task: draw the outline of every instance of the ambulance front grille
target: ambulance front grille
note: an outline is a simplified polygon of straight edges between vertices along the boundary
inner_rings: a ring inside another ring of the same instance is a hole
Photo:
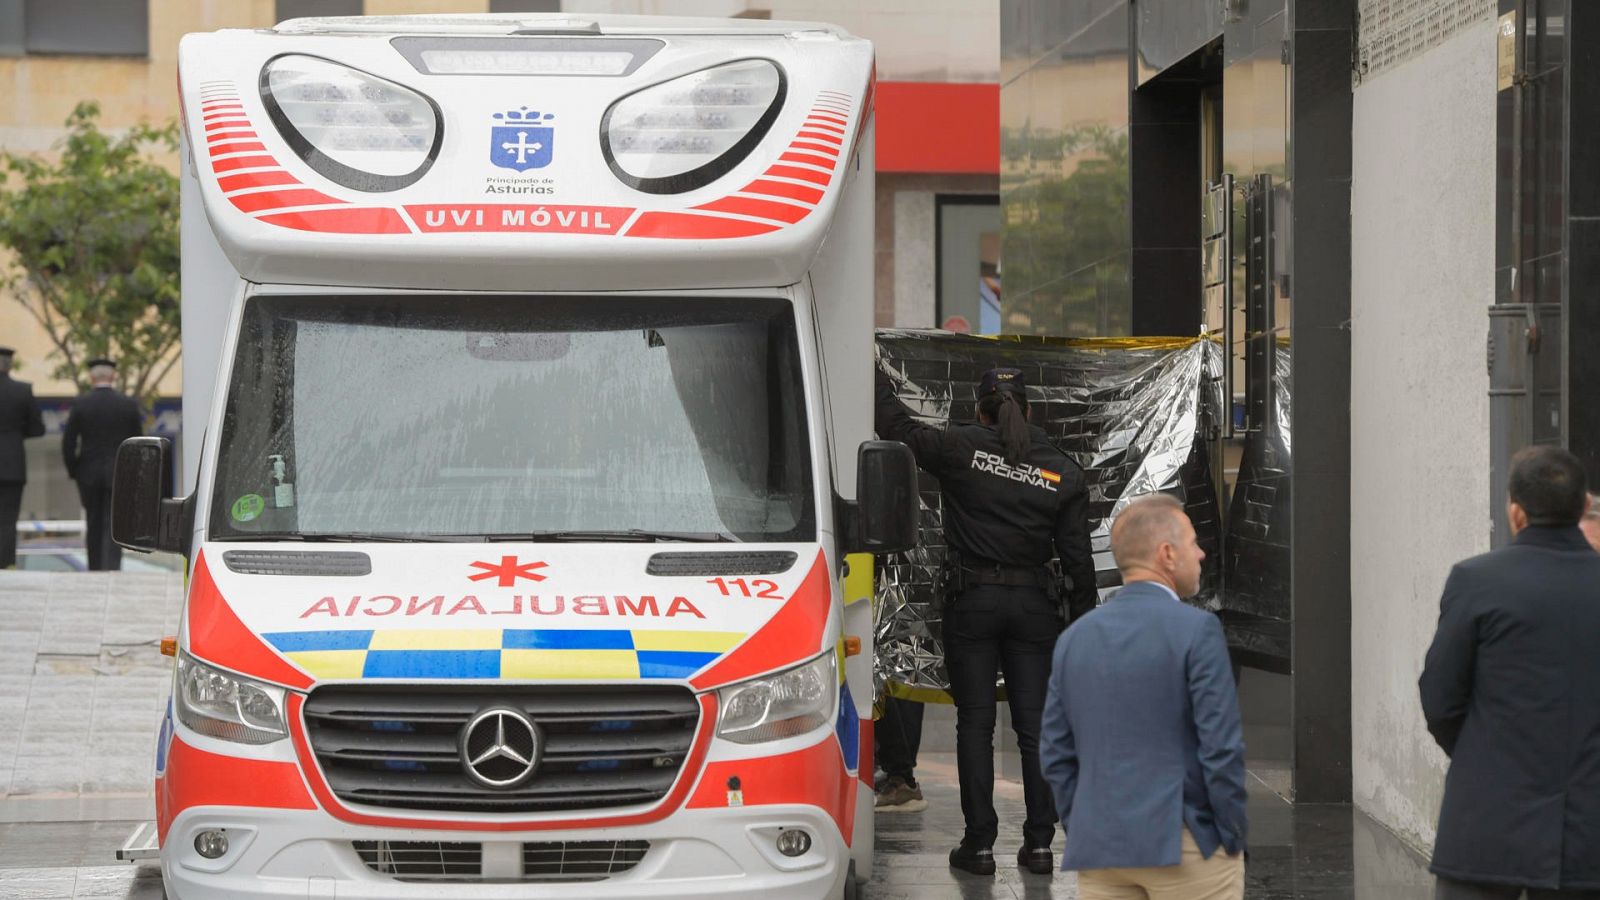
[[[512,880],[569,882],[596,881],[631,870],[643,859],[650,846],[647,840],[610,840],[606,841],[528,842],[521,845],[520,872],[495,873],[494,880]],[[484,872],[482,844],[472,842],[404,841],[362,840],[352,842],[352,848],[370,871],[402,881],[468,882],[490,879],[491,873]]]
[[[676,686],[519,686],[337,685],[313,689],[305,702],[303,715],[309,743],[329,788],[345,803],[406,810],[514,814],[564,812],[653,804],[669,793],[691,748],[699,722],[700,704],[688,689]],[[477,712],[494,706],[520,709],[538,726],[544,738],[543,757],[533,778],[511,789],[486,788],[466,774],[459,752],[460,732]]]
[[[406,841],[368,840],[352,842],[353,848],[366,866],[373,872],[391,876],[399,880],[478,880],[482,874],[482,844],[471,842]]]

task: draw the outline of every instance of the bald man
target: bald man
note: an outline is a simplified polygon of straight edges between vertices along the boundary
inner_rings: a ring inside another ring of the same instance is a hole
[[[1217,616],[1180,601],[1197,593],[1204,554],[1181,504],[1168,495],[1153,495],[1134,500],[1114,519],[1110,544],[1125,585],[1102,606],[1073,624],[1057,641],[1042,724],[1041,763],[1066,831],[1062,869],[1077,870],[1082,900],[1138,900],[1181,897],[1187,900],[1238,900],[1243,897],[1246,832],[1244,751],[1236,692],[1224,637]]]

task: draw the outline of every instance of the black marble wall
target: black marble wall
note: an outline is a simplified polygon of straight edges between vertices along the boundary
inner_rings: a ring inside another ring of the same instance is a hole
[[[1568,47],[1566,95],[1568,99],[1567,186],[1567,381],[1569,446],[1585,463],[1592,488],[1600,491],[1600,403],[1595,398],[1600,389],[1600,117],[1593,114],[1600,109],[1600,3],[1579,2],[1572,5],[1567,23]]]

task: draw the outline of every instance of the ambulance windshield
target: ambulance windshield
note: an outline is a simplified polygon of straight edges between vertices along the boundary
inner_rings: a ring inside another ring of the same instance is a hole
[[[458,540],[669,540],[810,541],[816,532],[810,453],[793,307],[773,299],[434,297],[259,297],[247,302],[221,430],[210,537],[227,540],[453,539]]]

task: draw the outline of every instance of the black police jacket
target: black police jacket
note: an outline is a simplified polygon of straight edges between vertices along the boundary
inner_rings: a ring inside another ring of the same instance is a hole
[[[41,411],[35,400],[30,383],[15,380],[0,373],[0,483],[26,483],[26,462],[23,445],[23,439],[43,435],[45,431]]]
[[[1087,482],[1081,467],[1050,443],[1042,429],[1031,426],[1032,444],[1025,460],[1015,465],[1006,462],[1003,442],[996,428],[979,424],[952,424],[941,429],[915,421],[894,394],[892,385],[880,374],[876,388],[875,425],[880,438],[903,442],[912,449],[920,466],[939,479],[942,490],[946,540],[964,559],[1017,567],[1043,566],[1058,554],[1064,574],[1072,581],[1066,596],[1072,620],[1093,609],[1097,601],[1096,580],[1089,534]]]
[[[1600,890],[1600,609],[1600,559],[1577,527],[1531,527],[1520,532],[1512,545],[1458,563],[1445,581],[1438,627],[1418,686],[1429,730],[1450,758],[1431,869],[1451,879],[1529,888]]]
[[[142,415],[136,402],[111,387],[97,387],[80,396],[74,403],[63,430],[62,453],[69,476],[83,484],[110,486],[117,451],[123,440],[143,435]]]

